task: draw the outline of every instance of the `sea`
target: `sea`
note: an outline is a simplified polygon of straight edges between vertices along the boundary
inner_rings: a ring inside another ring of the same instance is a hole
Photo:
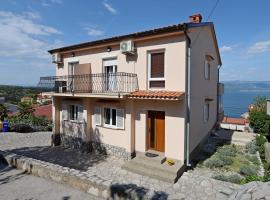
[[[248,106],[254,102],[254,98],[258,96],[262,96],[270,99],[270,91],[263,91],[257,90],[253,91],[247,90],[238,90],[238,91],[227,89],[226,91],[226,86],[225,84],[225,89],[223,97],[223,101],[224,113],[225,116],[234,117],[241,117],[242,114],[248,111]]]

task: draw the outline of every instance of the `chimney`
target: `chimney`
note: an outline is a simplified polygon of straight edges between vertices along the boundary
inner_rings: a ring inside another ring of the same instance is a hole
[[[190,16],[189,17],[189,22],[192,23],[201,23],[202,19],[202,15],[199,13],[195,13],[197,14],[194,14]]]

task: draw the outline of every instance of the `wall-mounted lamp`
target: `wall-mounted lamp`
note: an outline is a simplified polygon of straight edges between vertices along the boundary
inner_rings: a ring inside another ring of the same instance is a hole
[[[72,57],[75,57],[75,53],[73,51],[72,53]]]
[[[107,47],[107,52],[111,52],[112,48],[111,50],[111,47]]]

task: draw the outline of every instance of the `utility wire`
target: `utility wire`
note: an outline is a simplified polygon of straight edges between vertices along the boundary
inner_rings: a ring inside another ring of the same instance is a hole
[[[216,1],[209,14],[207,18],[206,17],[206,22],[209,20],[217,7],[217,5],[218,5],[220,0],[216,0]],[[195,40],[194,40],[193,44],[195,44],[202,30],[202,27],[201,27],[197,35],[196,36]]]

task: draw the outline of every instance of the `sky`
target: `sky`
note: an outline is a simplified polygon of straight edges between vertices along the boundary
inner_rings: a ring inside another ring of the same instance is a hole
[[[47,51],[53,48],[124,34],[136,32],[179,23],[187,22],[190,15],[198,12],[202,14],[203,20],[214,21],[215,28],[223,65],[220,74],[221,81],[241,80],[248,81],[270,81],[270,21],[270,0],[264,0],[195,0],[103,0],[0,0],[0,84],[21,85],[37,85],[40,76],[49,76],[55,74],[55,65],[51,63],[51,57]]]

